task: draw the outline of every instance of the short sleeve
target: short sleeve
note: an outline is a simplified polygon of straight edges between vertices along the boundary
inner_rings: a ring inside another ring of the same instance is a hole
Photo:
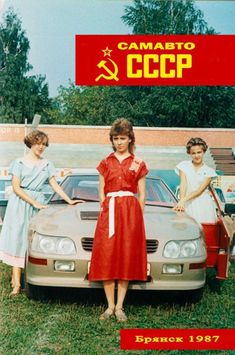
[[[106,159],[103,159],[96,168],[100,174],[104,176],[105,172],[107,169]]]
[[[48,166],[47,164],[48,170],[48,177],[49,179],[56,176],[57,174],[56,175],[56,170],[54,164],[52,162],[48,161]]]
[[[21,178],[22,174],[22,163],[18,160],[16,160],[12,162],[9,169],[9,174],[13,176],[13,175],[19,177],[17,178]]]
[[[137,173],[137,178],[138,180],[147,175],[149,171],[145,162],[142,161],[140,165],[139,169]]]
[[[187,161],[183,161],[181,162],[175,167],[175,171],[177,175],[180,175],[180,171],[184,171],[182,172],[186,173],[188,169],[188,163]]]

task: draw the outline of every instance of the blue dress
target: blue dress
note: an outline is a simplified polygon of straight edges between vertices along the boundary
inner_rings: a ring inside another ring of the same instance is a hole
[[[27,238],[29,222],[33,215],[39,211],[13,192],[12,192],[9,197],[8,203],[5,215],[2,229],[0,237],[0,260],[9,265],[24,268],[24,263],[25,255],[27,247]],[[19,178],[21,188],[33,199],[42,204],[46,203],[45,198],[42,192],[42,188],[47,180],[56,175],[56,172],[53,164],[46,159],[41,159],[35,163],[23,158],[19,158],[12,162],[10,169],[10,174]]]

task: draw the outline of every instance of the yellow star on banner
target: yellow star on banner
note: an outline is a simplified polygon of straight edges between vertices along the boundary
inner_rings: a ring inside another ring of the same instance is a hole
[[[111,56],[111,54],[112,50],[111,50],[106,46],[107,47],[103,50],[102,50],[104,53],[104,57],[107,56]]]

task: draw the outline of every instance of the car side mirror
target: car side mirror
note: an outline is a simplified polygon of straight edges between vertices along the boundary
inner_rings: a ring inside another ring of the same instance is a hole
[[[224,209],[225,213],[229,215],[235,214],[235,204],[233,203],[226,203]]]

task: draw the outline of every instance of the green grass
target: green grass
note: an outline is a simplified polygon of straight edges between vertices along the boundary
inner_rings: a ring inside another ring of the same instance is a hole
[[[146,293],[129,291],[125,308],[129,318],[126,324],[118,324],[114,319],[104,322],[98,320],[99,315],[104,309],[104,296],[102,290],[65,290],[59,299],[54,296],[51,300],[42,302],[29,300],[25,294],[13,298],[9,297],[10,287],[9,283],[10,277],[10,268],[0,263],[1,290],[0,295],[0,355],[22,354],[26,355],[37,354],[122,354],[166,354],[166,351],[120,351],[119,346],[119,331],[121,327],[130,328],[234,328],[235,320],[235,286],[234,282],[235,272],[235,264],[231,265],[229,279],[221,285],[209,278],[202,300],[195,304],[182,302],[182,297],[178,298],[176,292],[169,298],[168,293],[150,292]],[[168,351],[167,354],[215,354],[234,354],[234,351]]]

